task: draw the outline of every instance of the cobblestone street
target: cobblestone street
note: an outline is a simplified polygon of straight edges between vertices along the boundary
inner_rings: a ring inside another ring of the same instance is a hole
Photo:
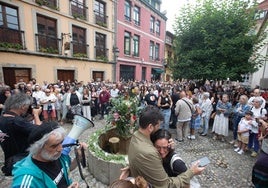
[[[216,141],[212,139],[212,134],[207,134],[209,135],[205,137],[197,136],[196,140],[186,140],[180,143],[176,143],[176,151],[180,154],[182,159],[189,165],[194,161],[202,157],[206,156],[210,159],[211,163],[207,167],[203,174],[197,177],[198,180],[202,188],[216,188],[220,187],[225,188],[247,188],[252,187],[251,180],[251,171],[253,166],[256,159],[250,156],[250,152],[246,152],[244,155],[240,155],[233,151],[234,147],[227,142],[231,140],[231,136],[228,137],[226,142]],[[105,126],[105,120],[99,120],[96,117],[95,127],[87,130],[80,136],[79,141],[87,141],[88,136],[96,130]],[[107,186],[96,180],[85,168],[83,171],[90,188],[106,188]],[[78,169],[77,169],[70,173],[74,181],[80,182],[80,187],[86,187],[85,183],[84,183],[79,174]],[[9,187],[12,180],[11,177],[4,177],[3,174],[0,174],[0,183],[1,187]],[[3,162],[3,153],[4,152],[0,151],[0,166]],[[63,126],[68,130],[72,129],[72,124],[67,124]],[[228,134],[231,135],[232,131]],[[175,132],[172,129],[171,132]]]

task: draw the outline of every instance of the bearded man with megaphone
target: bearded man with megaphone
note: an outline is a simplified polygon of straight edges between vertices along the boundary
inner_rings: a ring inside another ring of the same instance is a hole
[[[13,188],[20,187],[25,187],[54,188],[59,187],[76,188],[80,187],[78,182],[72,182],[69,176],[69,171],[77,165],[82,179],[83,179],[88,187],[89,187],[83,175],[80,164],[80,159],[83,158],[83,150],[87,148],[87,144],[82,142],[80,144],[78,141],[79,136],[87,129],[94,126],[93,122],[80,115],[75,115],[72,129],[65,138],[65,130],[54,121],[42,123],[40,126],[36,126],[34,130],[29,134],[28,141],[30,144],[29,155],[15,164],[12,173],[14,175],[12,185]],[[72,146],[75,146],[74,149],[76,157],[72,162],[69,154]]]

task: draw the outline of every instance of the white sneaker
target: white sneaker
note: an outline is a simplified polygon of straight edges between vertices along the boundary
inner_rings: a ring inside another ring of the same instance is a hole
[[[187,138],[190,139],[191,139],[191,135],[188,135]]]
[[[196,139],[195,135],[191,135],[191,139],[194,140]]]
[[[238,147],[234,149],[235,152],[239,152],[240,148]]]
[[[245,152],[241,149],[241,150],[237,152],[237,153],[241,155],[242,154]]]

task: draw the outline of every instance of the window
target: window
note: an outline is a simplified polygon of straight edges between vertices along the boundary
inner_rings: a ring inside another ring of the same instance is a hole
[[[131,5],[129,1],[125,1],[124,12],[125,16],[125,20],[131,21]]]
[[[136,35],[134,35],[133,40],[133,55],[137,57],[139,56],[139,49],[140,37]]]
[[[3,27],[16,30],[20,30],[19,29],[18,12],[16,8],[10,7],[9,6],[0,4],[0,26]]]
[[[133,20],[134,18],[134,23],[139,26],[140,24],[140,8],[136,6],[134,8]]]
[[[151,16],[150,21],[150,32],[154,33],[155,31],[155,18]]]
[[[74,18],[79,18],[85,20],[86,20],[86,10],[87,8],[85,4],[85,0],[71,0],[71,10],[72,16],[76,17]]]
[[[86,29],[80,27],[74,26],[72,26],[72,38],[73,50],[73,54],[74,56],[79,55],[85,55],[83,56],[87,57],[87,52],[86,35]]]
[[[38,35],[37,33],[38,42],[39,46],[38,47],[39,51],[47,53],[54,53],[54,54],[58,53],[58,47],[57,30],[57,26],[56,28],[57,21],[54,19],[41,15],[37,14],[37,23]]]
[[[155,48],[155,60],[159,61],[159,52],[160,44],[156,43]]]
[[[95,16],[95,23],[102,26],[107,27],[106,14],[106,4],[101,1],[97,1],[97,0],[95,2],[94,10]]]
[[[18,46],[18,49],[20,49],[24,48],[22,40],[23,32],[24,31],[20,31],[19,21],[18,12],[17,8],[9,6],[5,4],[1,4],[0,2],[0,42],[12,44],[14,44],[14,47]],[[13,45],[9,47],[13,49]],[[17,45],[18,43],[19,45],[19,46]]]
[[[153,60],[154,58],[154,42],[152,41],[150,41],[150,52],[149,56],[150,60]]]
[[[157,20],[155,26],[155,30],[157,35],[160,36],[160,22],[161,21]]]
[[[96,46],[95,47],[95,51],[96,59],[105,59],[107,58],[106,47],[106,35],[100,33],[96,33],[95,42]]]
[[[131,34],[129,32],[125,32],[124,37],[124,54],[126,55],[130,55],[130,38]]]

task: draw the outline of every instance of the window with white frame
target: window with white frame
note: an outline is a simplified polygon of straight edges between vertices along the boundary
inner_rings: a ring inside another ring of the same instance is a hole
[[[152,41],[150,41],[150,49],[149,56],[150,60],[153,60],[154,58],[154,42]]]
[[[156,43],[155,46],[155,60],[159,61],[159,54],[160,44]]]
[[[155,29],[157,35],[160,36],[160,21],[158,20],[156,20]]]
[[[138,57],[139,55],[139,51],[140,37],[138,35],[134,35],[133,40],[133,56],[134,56]]]
[[[124,8],[124,12],[125,20],[131,21],[131,5],[130,1],[126,0],[125,3]]]
[[[136,6],[134,8],[133,19],[135,24],[139,26],[140,24],[140,7]]]
[[[150,18],[150,32],[153,33],[155,32],[155,19],[152,15]]]
[[[130,39],[131,35],[130,32],[126,32],[125,30],[124,39],[124,54],[126,55],[130,55],[130,49],[131,45],[130,47],[131,44]]]

